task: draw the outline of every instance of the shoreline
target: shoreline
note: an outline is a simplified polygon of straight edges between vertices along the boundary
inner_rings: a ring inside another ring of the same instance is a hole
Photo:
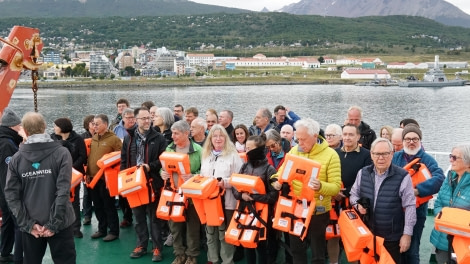
[[[245,86],[266,85],[354,85],[356,82],[345,82],[344,80],[338,81],[333,80],[305,81],[292,81],[294,80],[286,81],[206,81],[200,80],[192,82],[164,82],[164,83],[156,81],[139,80],[124,81],[120,80],[118,81],[76,81],[72,82],[62,81],[52,81],[54,82],[42,81],[38,81],[38,88],[68,88],[97,87],[105,87],[109,86],[110,88],[117,87],[192,87],[215,86],[240,86],[247,85]],[[23,82],[17,84],[17,88],[31,88],[32,84],[30,83]]]

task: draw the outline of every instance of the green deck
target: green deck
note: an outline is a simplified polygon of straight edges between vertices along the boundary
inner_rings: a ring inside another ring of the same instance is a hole
[[[121,229],[120,239],[110,242],[103,242],[101,239],[93,240],[89,237],[96,231],[97,223],[95,217],[93,219],[92,225],[82,226],[82,231],[85,236],[81,239],[75,239],[77,254],[77,263],[81,264],[104,263],[130,263],[134,264],[145,263],[151,263],[152,254],[150,252],[144,257],[137,259],[131,259],[129,255],[135,246],[135,233],[133,228],[129,228]],[[429,241],[430,234],[434,222],[432,216],[428,216],[422,238],[420,251],[421,259],[421,263],[429,263],[432,247]],[[171,247],[164,247],[162,264],[170,264],[174,258]],[[207,263],[206,252],[202,251],[198,259],[198,263]],[[49,252],[47,252],[45,257],[43,263],[47,264],[52,263]],[[346,263],[344,255],[342,258],[342,263]],[[236,263],[244,263],[242,260]]]

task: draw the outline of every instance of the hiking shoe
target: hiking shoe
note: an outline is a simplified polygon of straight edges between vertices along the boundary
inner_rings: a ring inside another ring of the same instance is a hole
[[[188,256],[186,260],[185,264],[197,264],[197,260],[196,257],[192,256]]]
[[[169,234],[167,238],[164,243],[164,245],[169,247],[173,246],[173,238],[172,234]]]
[[[90,225],[91,223],[91,218],[89,217],[85,217],[83,221],[83,225]]]
[[[93,234],[91,236],[92,239],[96,239],[98,238],[105,237],[106,235],[106,234],[99,231],[98,231]]]
[[[143,256],[147,253],[147,250],[140,246],[138,247],[136,247],[130,255],[130,258],[135,258],[133,259],[139,258]]]
[[[103,238],[103,241],[106,242],[110,242],[115,240],[119,238],[119,236],[111,234],[109,234]]]
[[[185,264],[186,258],[186,256],[184,255],[177,255],[175,259],[171,264]]]
[[[154,262],[158,262],[162,261],[163,257],[162,254],[158,248],[155,248],[153,252],[152,261]]]
[[[132,225],[132,223],[125,219],[120,223],[120,227],[123,228],[131,227]]]

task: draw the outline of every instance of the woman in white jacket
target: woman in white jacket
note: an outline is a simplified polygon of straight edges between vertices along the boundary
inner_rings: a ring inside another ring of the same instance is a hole
[[[229,182],[230,176],[234,173],[238,173],[243,163],[237,152],[224,127],[220,125],[216,124],[211,129],[203,146],[201,169],[200,174],[203,176],[208,176],[222,179],[219,182],[219,187],[226,189],[225,193],[223,197],[224,203],[224,213],[225,221],[219,226],[206,226],[206,232],[208,252],[207,262],[218,263],[220,255],[223,264],[233,264],[233,257],[235,250],[234,246],[225,242],[225,232],[235,210],[237,201],[234,196],[231,190],[232,187]]]

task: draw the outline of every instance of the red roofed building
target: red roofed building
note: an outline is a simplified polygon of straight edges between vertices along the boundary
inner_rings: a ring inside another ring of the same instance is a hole
[[[349,68],[345,70],[344,70],[341,75],[341,79],[390,79],[391,77],[390,73],[386,70],[366,69],[353,68]]]

